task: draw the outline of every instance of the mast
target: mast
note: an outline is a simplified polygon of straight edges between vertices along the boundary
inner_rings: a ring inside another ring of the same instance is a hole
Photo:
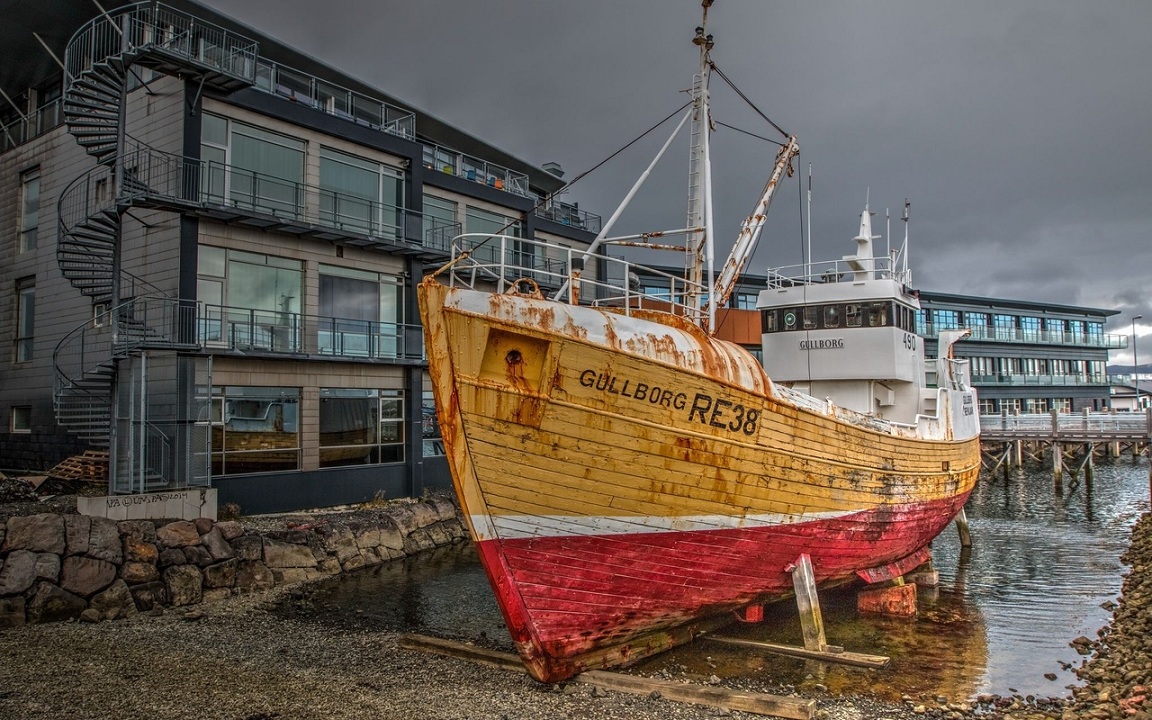
[[[703,282],[704,260],[712,257],[711,197],[708,140],[710,118],[708,86],[710,67],[710,51],[714,45],[712,36],[706,34],[707,14],[713,0],[702,0],[703,17],[701,26],[697,27],[692,42],[700,48],[700,66],[698,74],[693,78],[692,93],[692,118],[690,131],[691,141],[689,164],[687,228],[703,227],[700,237],[687,236],[686,259],[689,284],[686,304],[695,311],[701,307]],[[711,266],[707,284],[711,284]]]

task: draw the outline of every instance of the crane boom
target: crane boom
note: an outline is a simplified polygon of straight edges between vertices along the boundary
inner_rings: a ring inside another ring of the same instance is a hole
[[[717,308],[722,306],[728,301],[737,281],[753,252],[765,222],[766,216],[775,191],[784,172],[791,176],[793,172],[792,161],[800,152],[795,136],[791,136],[778,153],[774,169],[752,214],[743,221],[741,230],[725,263],[715,281],[708,303]],[[714,332],[716,328],[709,328]]]

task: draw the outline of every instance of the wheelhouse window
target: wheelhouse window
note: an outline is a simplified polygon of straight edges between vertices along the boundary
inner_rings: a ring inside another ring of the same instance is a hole
[[[320,265],[319,292],[318,349],[322,353],[346,356],[394,358],[404,354],[403,301],[404,281],[402,277],[336,266]]]
[[[350,465],[394,463],[404,462],[404,394],[402,390],[346,389],[325,388],[320,390],[319,422],[320,426],[320,467],[334,467]]]
[[[16,322],[15,362],[27,362],[33,359],[35,323],[35,278],[24,278],[16,281],[16,303],[17,315]]]
[[[36,249],[39,224],[40,208],[40,170],[38,166],[20,174],[19,252],[27,252]]]
[[[220,387],[213,387],[211,449],[213,476],[300,469],[300,439],[299,424],[300,388],[230,386]]]

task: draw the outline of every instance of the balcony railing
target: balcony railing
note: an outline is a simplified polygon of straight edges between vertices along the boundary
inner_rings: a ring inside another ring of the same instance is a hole
[[[570,226],[596,233],[601,230],[601,216],[580,210],[576,205],[553,201],[536,208],[535,215],[556,222],[563,225]]]
[[[63,124],[62,99],[56,99],[42,106],[33,112],[25,116],[0,127],[0,153],[25,143]]]
[[[219,74],[246,83],[251,83],[255,75],[258,46],[255,41],[176,9],[158,3],[146,2],[125,7],[97,17],[78,30],[69,42],[65,55],[65,85],[70,85],[72,81],[94,64],[112,57],[152,50],[158,50]]]
[[[1045,386],[1050,387],[1073,386],[1093,386],[1108,385],[1108,378],[1104,375],[1048,374],[1024,374],[973,374],[971,380],[974,386],[1001,386],[1005,387],[1028,386]]]
[[[255,80],[257,89],[363,126],[411,140],[415,138],[416,126],[414,113],[381,100],[344,88],[312,75],[260,58],[257,63]]]
[[[969,327],[971,334],[965,341],[982,341],[1021,344],[1062,345],[1118,349],[1126,348],[1128,344],[1128,335],[1074,333],[1055,330],[1033,330],[1021,328],[1008,328],[982,325]],[[957,328],[950,326],[938,326],[932,323],[918,325],[919,334],[927,338],[936,337],[939,331]]]
[[[425,143],[423,147],[423,160],[425,167],[486,185],[524,197],[535,197],[530,190],[528,176],[511,170],[437,145]]]
[[[125,160],[125,194],[138,202],[217,211],[242,212],[276,219],[288,224],[335,230],[347,234],[355,245],[381,242],[401,247],[436,251],[446,258],[450,252],[452,238],[460,233],[460,223],[448,223],[416,211],[236,167],[222,163],[181,157],[133,144]],[[62,193],[58,204],[61,230],[66,232],[97,212],[115,207],[115,199],[110,190],[113,181],[111,168],[98,166],[77,179]]]

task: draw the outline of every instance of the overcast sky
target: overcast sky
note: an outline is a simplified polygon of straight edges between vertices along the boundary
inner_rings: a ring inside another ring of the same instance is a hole
[[[1145,0],[968,0],[964,2],[789,0],[717,0],[708,17],[715,63],[766,115],[800,140],[799,176],[783,185],[750,271],[803,262],[801,179],[813,165],[813,254],[818,261],[849,254],[865,199],[870,197],[876,232],[883,233],[886,209],[893,214],[893,236],[903,237],[898,219],[905,197],[912,203],[910,231],[914,286],[929,290],[1119,309],[1107,330],[1128,334],[1133,314],[1144,314],[1140,334],[1152,332],[1149,278],[1152,269],[1152,3]],[[209,5],[532,163],[559,162],[571,180],[679,107],[699,57],[691,41],[701,10],[695,0],[503,0],[497,3],[460,0],[205,0]],[[719,126],[713,137],[717,235],[734,239],[740,222],[754,206],[775,155],[775,146]],[[677,144],[617,231],[665,229],[684,225],[686,144]],[[607,218],[672,128],[670,124],[609,166],[572,187],[567,198]],[[712,82],[715,120],[776,140],[780,137],[715,76]]]

